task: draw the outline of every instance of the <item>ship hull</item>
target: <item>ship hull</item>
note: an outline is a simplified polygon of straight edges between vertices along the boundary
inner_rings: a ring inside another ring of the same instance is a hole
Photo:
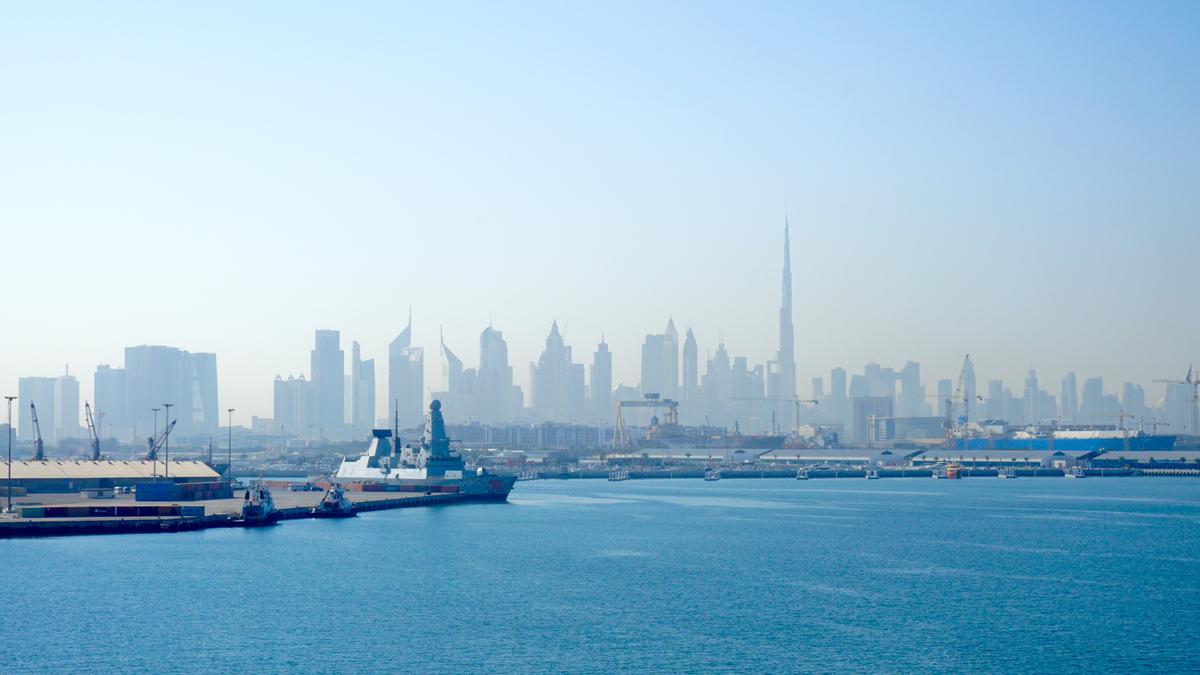
[[[1145,435],[1123,438],[1118,436],[1097,438],[1054,438],[1043,436],[1028,438],[968,438],[964,449],[963,439],[956,439],[953,448],[963,450],[1012,450],[1085,452],[1126,451],[1135,452],[1158,451],[1169,451],[1174,449],[1176,436],[1170,435]]]

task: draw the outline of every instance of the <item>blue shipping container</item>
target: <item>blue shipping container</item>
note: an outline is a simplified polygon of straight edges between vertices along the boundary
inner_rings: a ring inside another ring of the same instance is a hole
[[[179,492],[177,486],[173,483],[162,482],[164,483],[140,483],[136,486],[135,495],[135,501],[176,501],[179,497]]]

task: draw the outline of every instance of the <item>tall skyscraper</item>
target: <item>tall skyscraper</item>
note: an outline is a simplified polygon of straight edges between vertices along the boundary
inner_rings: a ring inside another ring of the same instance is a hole
[[[219,410],[216,355],[209,353],[192,353],[172,347],[155,345],[142,345],[125,349],[125,409],[129,426],[142,438],[157,434],[170,421],[176,421],[173,437],[183,437],[215,432],[219,423]],[[171,420],[167,420],[165,414],[158,415],[158,428],[155,432],[155,416],[151,409],[161,407],[165,403],[172,404]]]
[[[1024,419],[1027,424],[1035,424],[1040,421],[1039,388],[1039,383],[1036,373],[1033,368],[1030,368],[1025,380],[1023,401],[1024,405]]]
[[[513,383],[513,369],[509,363],[507,344],[501,332],[489,325],[480,335],[480,361],[476,379],[476,411],[479,421],[485,423],[497,423],[514,421],[520,413],[523,403],[522,391]]]
[[[335,330],[317,330],[315,334],[315,347],[311,352],[311,378],[315,399],[315,420],[318,437],[322,439],[338,439],[343,438],[345,398],[345,359],[344,352],[340,347],[340,332]]]
[[[683,347],[682,388],[682,399],[687,404],[686,409],[688,414],[694,417],[698,411],[696,407],[698,396],[699,379],[698,364],[698,347],[692,329],[687,328]]]
[[[102,364],[97,367],[94,377],[94,401],[96,421],[99,433],[106,437],[114,437],[124,442],[133,441],[132,432],[129,426],[126,405],[126,388],[125,369],[112,367]]]
[[[917,362],[908,361],[900,372],[899,377],[901,384],[901,395],[900,416],[907,417],[923,416],[926,406],[924,390],[920,374],[920,366]]]
[[[57,378],[49,377],[24,377],[18,379],[18,406],[19,411],[17,432],[21,441],[33,441],[35,436],[32,420],[31,403],[36,407],[40,430],[44,443],[49,444],[56,443],[55,434],[55,405],[57,398],[55,394]]]
[[[641,379],[642,394],[659,394],[662,398],[679,399],[679,347],[678,334],[672,319],[669,320],[664,333],[646,335],[642,348]]]
[[[965,398],[964,410],[963,415],[971,420],[978,420],[979,416],[976,405],[977,401],[976,397],[977,393],[976,375],[973,363],[969,358],[964,359],[963,374],[963,394]]]
[[[594,353],[590,376],[590,392],[593,421],[598,424],[610,423],[614,417],[614,411],[612,397],[613,388],[612,377],[612,355],[603,337]]]
[[[388,346],[388,392],[387,410],[389,418],[396,417],[397,411],[400,428],[415,428],[423,425],[425,412],[424,403],[424,371],[423,348],[412,346],[411,341],[412,320],[410,315],[407,326]],[[452,414],[461,415],[464,411],[459,410]]]
[[[369,439],[375,423],[376,406],[375,397],[375,359],[362,360],[360,346],[357,341],[352,341],[351,390],[352,408],[351,419],[353,440]]]
[[[1076,382],[1076,375],[1073,371],[1067,373],[1062,380],[1061,399],[1061,416],[1064,422],[1069,423],[1074,423],[1077,419],[1079,410],[1078,397],[1078,390]]]
[[[768,365],[768,396],[774,398],[792,398],[797,394],[794,334],[792,318],[792,279],[790,265],[790,225],[785,217],[784,259],[782,277],[782,298],[779,313],[779,345],[775,361]]]
[[[275,432],[300,438],[312,440],[317,434],[315,414],[315,391],[311,383],[302,374],[298,378],[289,375],[286,381],[277,375],[274,381],[273,418]]]
[[[80,397],[78,380],[68,372],[55,379],[55,386],[54,393],[55,397],[54,436],[56,442],[68,438],[79,438],[81,429],[80,424]]]
[[[834,419],[846,425],[849,420],[849,409],[847,383],[847,371],[841,367],[837,367],[831,370],[830,379],[830,410]]]
[[[584,388],[582,365],[572,363],[571,348],[566,345],[555,320],[545,341],[545,346],[537,364],[530,364],[532,389],[531,394],[531,406],[535,421],[579,421],[583,411]]]

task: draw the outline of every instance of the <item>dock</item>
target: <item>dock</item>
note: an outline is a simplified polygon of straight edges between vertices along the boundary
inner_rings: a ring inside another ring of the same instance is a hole
[[[154,533],[188,531],[227,527],[243,527],[235,518],[241,514],[242,497],[223,499],[176,502],[134,502],[132,495],[121,495],[106,499],[86,499],[77,494],[33,494],[14,499],[14,506],[108,506],[129,505],[148,506],[204,506],[204,516],[75,517],[59,518],[23,518],[11,515],[0,516],[0,538],[18,538],[99,534]],[[347,495],[354,504],[356,513],[476,501],[473,496],[455,493],[436,494],[351,492]],[[316,491],[297,492],[275,490],[274,495],[280,521],[313,518],[312,510],[322,498],[324,492]]]

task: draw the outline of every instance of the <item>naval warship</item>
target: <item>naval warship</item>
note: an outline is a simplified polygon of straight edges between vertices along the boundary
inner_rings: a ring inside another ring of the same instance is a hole
[[[374,429],[370,445],[365,453],[355,458],[345,457],[336,474],[336,480],[352,490],[398,492],[457,493],[473,500],[506,500],[516,480],[515,476],[493,474],[482,468],[472,471],[466,469],[462,457],[451,452],[440,401],[435,399],[430,404],[426,438],[415,447],[406,444],[401,448],[398,436],[387,429]]]

